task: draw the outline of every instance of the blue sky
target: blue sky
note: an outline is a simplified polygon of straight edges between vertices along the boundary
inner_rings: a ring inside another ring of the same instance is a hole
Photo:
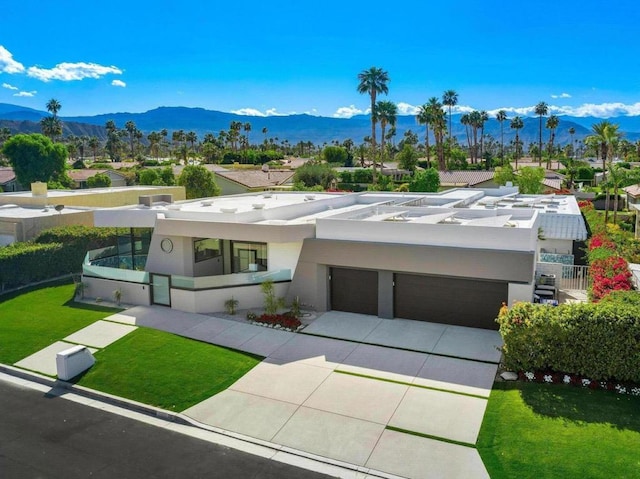
[[[412,113],[415,107],[450,88],[459,93],[459,109],[501,109],[526,115],[539,100],[547,102],[555,113],[606,117],[625,114],[640,115],[640,37],[636,31],[640,20],[640,5],[627,1],[535,1],[523,2],[455,0],[444,1],[364,2],[326,0],[322,2],[260,1],[224,2],[185,0],[180,2],[116,0],[108,2],[24,0],[3,5],[0,23],[0,101],[41,109],[51,97],[61,102],[63,117],[114,112],[141,112],[161,106],[186,106],[263,115],[270,114],[306,113],[325,116],[345,116],[365,112],[370,100],[356,91],[358,72],[375,65],[388,71],[390,78],[388,99],[397,103],[401,112]]]

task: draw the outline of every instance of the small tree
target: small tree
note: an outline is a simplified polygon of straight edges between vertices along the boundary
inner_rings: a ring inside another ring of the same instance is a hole
[[[99,173],[91,177],[87,178],[87,185],[91,188],[106,187],[110,187],[112,183],[110,178],[107,174],[103,173]]]
[[[319,186],[323,189],[329,188],[332,180],[337,179],[337,173],[326,163],[320,163],[309,161],[304,165],[296,169],[294,176],[294,183],[300,185],[305,188],[311,188]]]
[[[501,167],[496,167],[494,175],[494,181],[499,185],[505,186],[508,181],[515,185],[515,177],[512,166],[508,163],[506,163]]]
[[[538,194],[542,192],[543,188],[542,181],[544,178],[545,173],[543,167],[525,167],[521,169],[516,177],[516,182],[519,188],[520,194]]]
[[[396,155],[396,159],[398,163],[399,168],[411,171],[414,171],[417,165],[418,159],[418,155],[414,148],[409,144],[405,144],[400,152]]]
[[[279,298],[276,296],[274,286],[272,281],[269,280],[261,283],[261,290],[264,296],[264,308],[265,314],[269,315],[273,315],[277,314],[279,309],[284,307],[285,303],[284,298]]]
[[[15,172],[18,182],[26,186],[37,181],[47,182],[64,177],[65,163],[67,156],[67,151],[64,145],[58,143],[54,143],[48,138],[40,134],[18,134],[7,140],[2,148],[2,152],[8,159]]]
[[[220,194],[220,190],[215,181],[213,173],[209,172],[204,166],[196,165],[189,165],[184,168],[177,182],[179,186],[184,186],[186,190],[186,195],[187,199],[190,199],[215,196]]]
[[[438,171],[434,168],[431,168],[416,172],[409,186],[409,190],[412,192],[437,192],[440,185],[440,181]]]
[[[347,150],[343,147],[337,146],[328,146],[323,149],[322,154],[325,161],[329,163],[337,163],[344,164],[347,160],[349,155]]]

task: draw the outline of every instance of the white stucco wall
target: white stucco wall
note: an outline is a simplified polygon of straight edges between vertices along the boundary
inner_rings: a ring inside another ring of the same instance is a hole
[[[232,298],[238,300],[238,309],[254,309],[256,313],[261,313],[264,302],[264,297],[259,285],[199,291],[191,291],[172,289],[171,296],[172,308],[183,311],[197,313],[225,312],[224,302]],[[290,284],[290,282],[273,284],[277,297],[286,297]]]
[[[534,284],[520,284],[510,283],[508,289],[508,306],[511,307],[514,302],[524,301],[525,302],[531,302],[533,297]]]
[[[301,242],[296,242],[292,243],[269,243],[267,247],[268,255],[268,270],[290,269],[293,277],[303,243]]]
[[[82,281],[84,285],[84,297],[93,299],[97,298],[101,298],[105,301],[114,302],[114,291],[119,288],[122,292],[121,301],[122,304],[139,305],[149,305],[150,301],[149,286],[143,284],[131,283],[94,278],[84,277]]]

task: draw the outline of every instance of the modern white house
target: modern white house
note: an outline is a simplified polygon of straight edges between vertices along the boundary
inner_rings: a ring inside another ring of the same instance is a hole
[[[203,313],[223,311],[226,299],[238,299],[240,308],[262,308],[263,300],[260,283],[272,280],[278,294],[290,301],[297,296],[303,305],[318,311],[337,310],[376,315],[383,318],[403,318],[496,329],[495,319],[502,302],[532,301],[535,284],[536,266],[542,247],[570,253],[573,240],[585,239],[587,233],[574,197],[522,196],[513,188],[479,190],[466,188],[434,193],[403,193],[371,192],[342,194],[291,192],[268,192],[167,203],[165,197],[143,197],[145,204],[94,210],[95,225],[126,228],[116,247],[88,252],[82,274],[86,296],[110,298],[115,290],[121,290],[123,302],[130,304],[157,304],[183,311]]]

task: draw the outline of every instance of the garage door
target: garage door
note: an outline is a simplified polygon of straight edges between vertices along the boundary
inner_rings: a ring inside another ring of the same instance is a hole
[[[378,274],[376,271],[340,268],[331,268],[331,309],[334,310],[366,314],[374,315],[378,315]]]
[[[405,274],[399,274],[395,275],[394,300],[394,317],[489,329],[499,329],[495,321],[502,301],[508,301],[508,283],[500,282]]]

